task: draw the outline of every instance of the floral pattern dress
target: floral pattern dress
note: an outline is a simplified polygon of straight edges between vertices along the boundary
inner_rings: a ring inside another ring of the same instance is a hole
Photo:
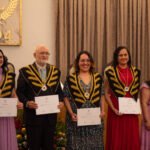
[[[100,125],[82,126],[77,126],[77,122],[74,122],[72,121],[70,116],[68,112],[67,114],[66,121],[66,126],[67,144],[66,149],[69,150],[102,150],[104,149],[103,140],[103,123]],[[73,111],[73,112],[77,114],[77,107],[76,102],[72,99],[67,82],[66,82],[64,86],[64,94],[69,100],[71,107]],[[91,108],[95,107],[94,103],[93,105],[88,99],[86,102],[82,104],[81,108]],[[80,81],[80,84],[84,90],[87,88],[91,89],[90,88],[91,84],[87,85],[83,83],[81,79]]]

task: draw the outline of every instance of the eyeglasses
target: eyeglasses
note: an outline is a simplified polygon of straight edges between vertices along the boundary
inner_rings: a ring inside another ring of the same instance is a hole
[[[78,62],[84,63],[85,62],[90,63],[91,62],[90,59],[82,59]]]
[[[38,53],[41,55],[45,55],[49,56],[51,54],[48,52],[42,52]]]

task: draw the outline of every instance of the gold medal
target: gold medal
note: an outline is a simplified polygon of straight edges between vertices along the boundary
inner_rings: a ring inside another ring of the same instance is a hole
[[[90,97],[90,94],[87,92],[85,92],[84,95],[87,99],[88,98]]]
[[[125,86],[124,91],[127,92],[129,91],[129,87]]]
[[[42,91],[46,91],[47,90],[47,86],[45,85],[43,85],[42,90]]]

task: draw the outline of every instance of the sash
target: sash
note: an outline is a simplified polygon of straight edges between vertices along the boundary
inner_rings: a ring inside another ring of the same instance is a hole
[[[111,89],[114,93],[116,96],[117,97],[124,97],[126,95],[125,86],[120,79],[118,75],[117,68],[112,67],[114,66],[110,66],[106,68],[105,73],[105,74],[107,78]],[[136,99],[137,99],[140,85],[140,74],[141,74],[140,70],[135,67],[131,66],[130,68],[133,78],[133,80],[129,87],[129,91],[126,92],[128,92]]]
[[[11,97],[13,88],[14,88],[15,84],[15,73],[10,71],[6,72],[6,73],[3,80],[2,81],[2,82],[0,86],[0,97]]]
[[[34,64],[26,66],[27,67],[23,67],[20,71],[20,72],[23,76],[26,81],[36,94],[37,96],[42,90],[43,92],[48,90],[52,92],[53,91],[54,93],[57,89],[59,83],[60,77],[60,71],[54,66],[49,64],[48,63],[46,67],[47,71],[47,76],[45,81],[43,81],[36,67],[35,62]],[[52,94],[51,92],[50,94]]]
[[[97,107],[101,106],[100,105],[101,90],[102,84],[102,78],[99,73],[95,73],[91,74],[92,78],[91,81],[92,79],[92,84],[90,90],[88,99],[85,95],[85,93],[81,85],[80,84],[79,78],[78,78],[77,74],[74,73],[74,74],[69,75],[67,78],[67,84],[69,89],[68,89],[70,93],[72,98],[75,102],[77,107],[80,108],[82,105],[83,104],[88,100],[94,105]]]

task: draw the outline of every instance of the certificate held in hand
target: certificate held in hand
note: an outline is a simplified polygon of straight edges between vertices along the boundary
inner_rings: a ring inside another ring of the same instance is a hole
[[[0,98],[0,117],[16,117],[17,115],[17,98]]]
[[[119,112],[125,114],[141,114],[141,109],[139,99],[136,101],[132,98],[124,97],[120,97],[118,98],[119,104]]]
[[[59,101],[58,95],[50,95],[48,96],[43,96],[35,97],[35,102],[37,103],[38,107],[36,110],[36,115],[48,114],[57,113],[61,111],[58,109]]]
[[[95,125],[99,125],[101,124],[100,113],[100,108],[80,108],[82,109],[77,109],[77,120],[78,118],[77,125],[80,126],[84,126]]]

